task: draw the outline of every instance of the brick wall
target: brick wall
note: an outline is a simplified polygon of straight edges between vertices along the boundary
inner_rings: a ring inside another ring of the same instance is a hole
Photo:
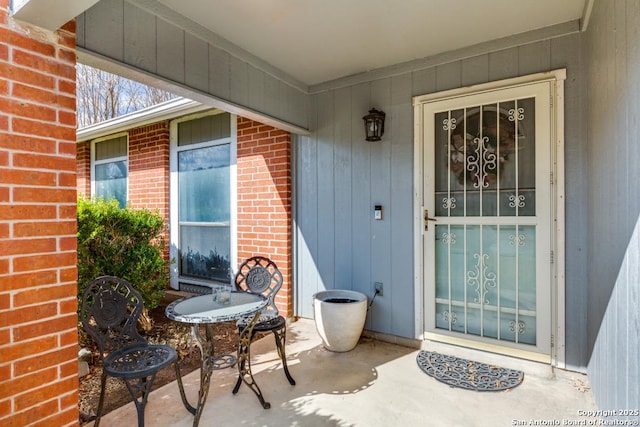
[[[129,131],[128,169],[129,169],[128,197],[131,208],[145,208],[159,213],[164,219],[167,227],[163,237],[167,243],[164,256],[169,259],[169,235],[168,231],[169,217],[169,121],[163,121],[134,129]]]
[[[57,32],[25,27],[8,17],[8,0],[0,0],[0,426],[49,426],[78,425],[78,387],[76,293],[76,184],[75,101],[75,25],[70,23]]]
[[[77,144],[76,150],[77,150],[76,156],[77,162],[77,192],[88,198],[91,194],[90,157],[90,142],[86,141]]]
[[[169,150],[170,145],[169,122],[163,121],[132,129],[128,131],[128,201],[133,209],[145,208],[153,211],[157,211],[164,218],[167,228],[164,234],[165,242],[169,241],[168,225],[169,221]],[[84,141],[77,144],[77,192],[91,198],[91,170],[90,141]],[[167,244],[164,258],[169,259],[169,245]]]
[[[290,316],[292,312],[291,264],[292,260],[291,227],[291,188],[290,133],[251,120],[239,117],[237,127],[238,136],[237,159],[238,205],[238,258],[239,262],[251,256],[260,255],[269,257],[277,264],[284,277],[284,283],[277,296],[277,304],[283,315]]]
[[[291,269],[292,256],[291,235],[291,188],[290,133],[239,116],[238,123],[237,171],[238,193],[238,257],[239,263],[250,256],[259,255],[267,256],[276,262],[284,277],[283,286],[278,294],[277,303],[284,316],[292,314]],[[169,121],[151,124],[129,131],[129,201],[134,208],[158,209],[168,224],[169,215]],[[90,195],[90,166],[89,143],[79,143],[78,148],[78,191]]]

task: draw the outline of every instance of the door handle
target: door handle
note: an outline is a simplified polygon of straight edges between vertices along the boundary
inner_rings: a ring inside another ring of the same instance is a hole
[[[425,231],[428,231],[428,225],[429,221],[437,221],[437,219],[435,218],[429,217],[428,209],[424,209],[424,225]]]

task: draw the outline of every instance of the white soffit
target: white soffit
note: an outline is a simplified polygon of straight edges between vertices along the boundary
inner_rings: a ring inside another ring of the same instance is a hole
[[[13,0],[12,5],[12,11],[14,18],[18,19],[48,30],[55,31],[68,22],[76,17],[99,1],[100,0]]]
[[[268,63],[307,85],[313,85],[339,78],[436,55],[489,41],[581,19],[588,0],[320,0],[156,0],[164,5]]]

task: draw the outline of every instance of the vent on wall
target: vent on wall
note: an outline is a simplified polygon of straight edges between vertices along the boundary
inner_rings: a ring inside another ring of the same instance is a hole
[[[191,284],[183,283],[179,283],[179,290],[185,292],[187,292],[195,294],[203,294],[201,295],[210,294],[211,292],[211,288],[206,286]]]

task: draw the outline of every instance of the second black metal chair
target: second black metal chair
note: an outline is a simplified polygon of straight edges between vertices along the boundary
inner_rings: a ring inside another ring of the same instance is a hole
[[[261,314],[254,327],[250,330],[248,340],[246,340],[249,344],[257,332],[273,332],[278,354],[282,362],[285,374],[290,384],[295,386],[295,382],[288,369],[285,352],[286,330],[286,319],[280,315],[276,306],[275,298],[282,285],[283,277],[274,262],[265,257],[256,256],[248,259],[241,264],[235,276],[235,286],[238,291],[260,294],[268,300],[268,304]],[[239,320],[237,326],[241,334],[251,322],[252,318],[247,317]],[[239,366],[241,372],[232,393],[236,394],[243,380],[243,366]],[[239,360],[239,363],[250,363],[250,361]]]

